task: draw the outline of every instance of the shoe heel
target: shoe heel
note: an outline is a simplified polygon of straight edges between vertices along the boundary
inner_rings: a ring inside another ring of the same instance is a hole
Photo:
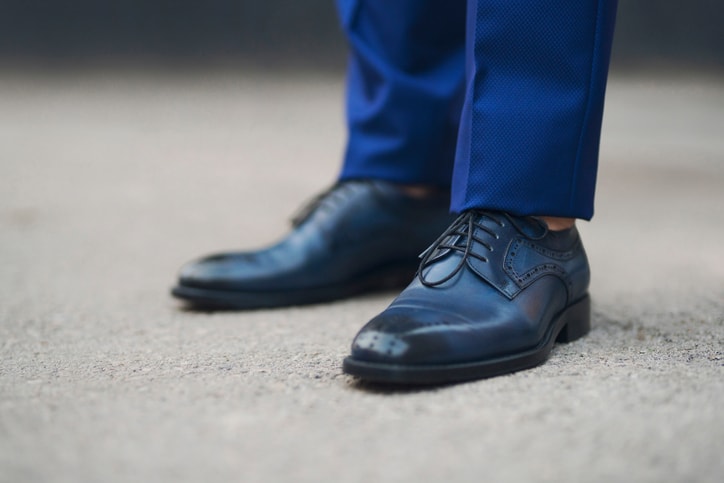
[[[576,340],[584,336],[590,332],[591,305],[590,296],[586,297],[568,308],[560,317],[566,322],[556,338],[556,342],[568,343]]]

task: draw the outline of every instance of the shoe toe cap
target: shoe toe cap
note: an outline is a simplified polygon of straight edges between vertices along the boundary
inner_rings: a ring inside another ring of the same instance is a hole
[[[422,311],[403,309],[385,311],[370,321],[358,334],[353,341],[351,355],[355,360],[396,364],[440,363],[451,362],[450,358],[464,357],[468,350],[465,346],[466,332],[470,330],[470,324],[456,314],[426,310]]]

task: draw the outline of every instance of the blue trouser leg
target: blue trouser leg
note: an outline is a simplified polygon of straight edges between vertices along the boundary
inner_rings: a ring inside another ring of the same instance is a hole
[[[592,215],[603,104],[617,0],[470,0],[468,5],[466,52],[467,76],[465,102],[462,113],[452,187],[452,211],[462,211],[472,208],[496,209],[523,215],[547,215],[589,219]]]
[[[587,218],[592,217],[600,129],[609,55],[617,0],[468,0],[467,13],[465,102],[460,115],[459,106],[463,70],[462,41],[464,6],[461,0],[337,0],[351,49],[347,108],[349,141],[341,178],[376,178],[408,183],[427,183],[445,186],[450,182],[452,152],[456,151],[452,187],[452,211],[474,208],[497,209],[514,213]],[[453,139],[458,125],[457,149]]]
[[[340,179],[373,178],[405,183],[433,184],[446,188],[450,186],[464,82],[465,44],[465,0],[337,0],[341,21],[347,36],[350,52],[347,82],[347,115],[349,138]]]

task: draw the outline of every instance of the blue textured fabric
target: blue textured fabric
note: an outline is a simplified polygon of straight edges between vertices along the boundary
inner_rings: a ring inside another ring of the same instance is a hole
[[[466,5],[463,0],[337,0],[342,22],[350,43],[347,110],[349,133],[348,147],[340,179],[375,178],[406,183],[450,184],[454,152],[451,210],[457,212],[473,208],[497,209],[520,215],[568,216],[589,219],[592,215],[602,111],[617,0],[469,0]]]
[[[465,2],[460,0],[337,0],[338,10],[351,49],[347,77],[347,115],[349,138],[340,179],[372,178],[404,183],[428,183],[448,188],[450,184],[464,83],[465,57]]]
[[[462,116],[454,172],[451,208],[457,212],[472,208],[498,209],[520,215],[566,216],[588,219],[593,215],[593,203],[605,85],[615,14],[616,2],[607,0],[552,0],[542,1],[520,0],[481,0],[469,2],[468,9],[466,98]]]

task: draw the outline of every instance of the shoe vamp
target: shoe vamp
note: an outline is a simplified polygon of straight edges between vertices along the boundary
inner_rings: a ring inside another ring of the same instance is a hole
[[[356,278],[394,264],[415,261],[416,254],[397,241],[379,237],[365,241],[330,244],[328,239],[318,235],[311,236],[307,233],[297,232],[272,247],[256,251],[229,253],[206,258],[183,268],[181,274],[181,283],[191,286],[210,287],[222,289],[252,291],[273,291],[298,290],[313,287],[320,287],[352,281]]]
[[[552,277],[541,279],[511,300],[468,270],[463,270],[454,279],[441,286],[430,288],[415,280],[387,310],[368,323],[355,341],[356,357],[364,360],[404,364],[445,364],[478,361],[519,353],[539,346],[546,339],[550,325],[565,304],[566,291],[560,281]]]

